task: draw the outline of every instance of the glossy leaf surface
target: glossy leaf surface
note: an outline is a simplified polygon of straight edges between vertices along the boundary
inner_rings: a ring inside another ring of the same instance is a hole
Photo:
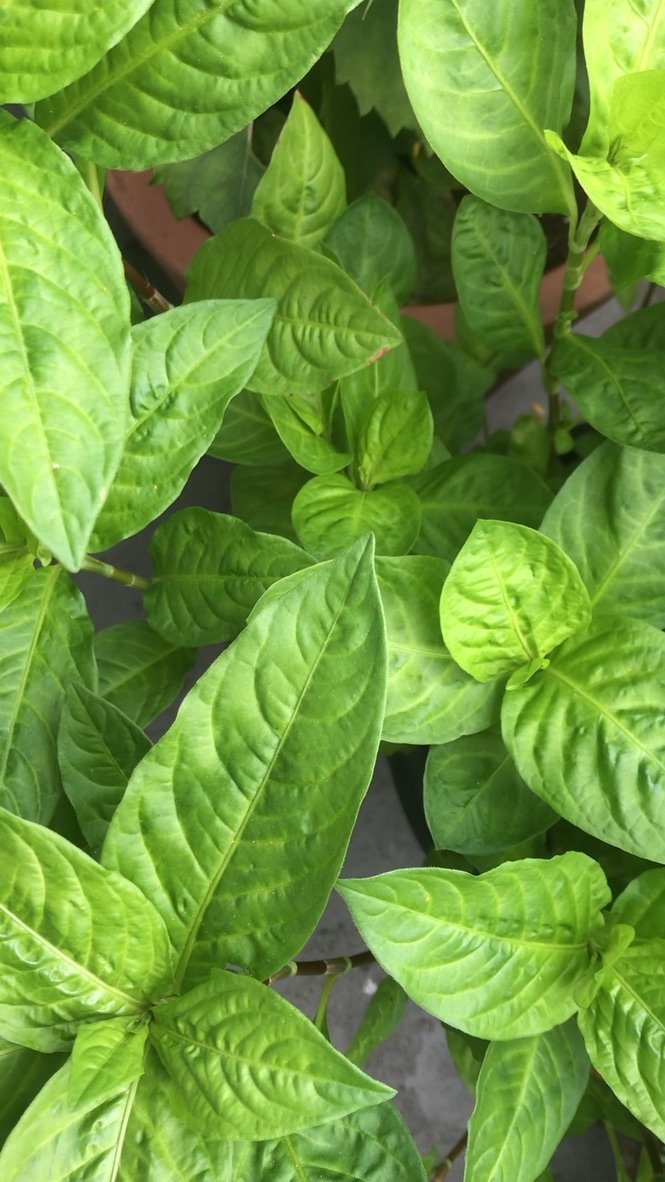
[[[401,392],[393,391],[380,397],[369,407],[361,423],[357,445],[359,459],[358,468],[360,479],[366,488],[419,473],[425,465],[431,450],[433,437],[433,421],[426,395],[418,391]]]
[[[589,1007],[580,1011],[579,1022],[592,1063],[626,1107],[662,1140],[665,1134],[665,939],[652,939],[643,943],[636,943],[627,949],[618,961],[605,969],[600,987]]]
[[[661,0],[642,0],[636,5],[630,0],[586,0],[584,8],[584,48],[591,93],[591,111],[589,123],[583,142],[583,150],[587,153],[607,147],[610,133],[610,106],[613,87],[617,79],[627,74],[665,67],[665,13]]]
[[[665,727],[662,708],[662,681],[665,664],[665,634],[644,623],[623,618],[601,617],[587,632],[571,638],[553,657],[549,668],[535,675],[530,683],[506,694],[502,710],[502,732],[517,767],[528,786],[570,822],[608,843],[651,860],[665,861],[662,813],[665,788]]]
[[[566,1132],[586,1087],[589,1073],[589,1063],[583,1041],[573,1020],[544,1033],[508,1042],[493,1042],[487,1051],[478,1077],[476,1105],[469,1124],[469,1141],[465,1165],[465,1182],[533,1182],[542,1172]]]
[[[149,8],[153,0],[113,0],[101,6],[94,0],[74,0],[46,8],[39,0],[22,0],[5,7],[2,19],[2,41],[0,45],[0,72],[2,76],[0,103],[31,103],[60,89],[89,70],[131,27]]]
[[[143,1073],[148,1026],[146,1022],[139,1024],[135,1019],[115,1018],[109,1020],[92,1022],[81,1026],[77,1033],[72,1052],[68,1088],[70,1101],[75,1105],[84,1099],[86,1104],[110,1098],[139,1079]]]
[[[140,727],[145,727],[174,700],[195,657],[194,651],[166,641],[150,628],[145,621],[136,620],[114,625],[95,634],[94,647],[99,677],[99,692],[109,703],[121,710]]]
[[[369,363],[374,357],[400,343],[399,333],[336,264],[312,250],[278,238],[254,219],[245,219],[231,225],[204,244],[188,270],[187,302],[210,298],[254,299],[268,297],[278,300],[278,308],[266,344],[250,384],[253,390],[266,394],[313,393],[326,388],[331,382]]]
[[[601,340],[597,340],[571,333],[555,350],[553,363],[557,374],[568,389],[585,417],[598,431],[616,443],[657,452],[665,452],[665,427],[662,420],[662,400],[660,387],[665,359],[665,350],[646,353],[637,348],[624,348]]]
[[[156,0],[131,32],[86,76],[37,108],[38,121],[67,148],[108,168],[143,169],[158,163],[187,159],[212,148],[230,137],[284,95],[310,68],[333,37],[354,0],[291,0],[286,4],[263,0],[248,12],[243,0]]]
[[[408,553],[416,540],[420,528],[421,512],[418,496],[410,486],[396,481],[367,491],[356,488],[346,476],[338,474],[325,477],[315,477],[303,486],[293,502],[292,519],[298,538],[305,549],[319,558],[332,557],[369,532],[374,534],[377,552],[381,555],[398,555]]]
[[[0,924],[2,928],[0,990],[0,1015],[6,1038],[36,1049],[50,1051],[64,1048],[72,1039],[77,1025],[98,1015],[139,1014],[150,997],[167,989],[172,971],[166,931],[154,909],[133,884],[105,870],[60,836],[4,812],[0,816]]]
[[[491,854],[517,845],[542,832],[557,820],[556,814],[528,789],[520,777],[496,728],[463,737],[451,743],[431,748],[427,760],[424,783],[424,803],[427,822],[437,848],[455,851],[464,854]]]
[[[518,214],[498,209],[473,196],[462,199],[455,218],[452,242],[452,266],[461,307],[469,327],[482,341],[498,365],[507,368],[544,355],[545,345],[538,295],[545,264],[546,240],[542,227],[531,214]]]
[[[542,532],[553,539],[574,561],[589,592],[594,613],[609,611],[645,620],[659,627],[665,626],[665,558],[662,521],[665,510],[665,457],[655,453],[626,448],[607,442],[592,453],[570,476],[547,512],[541,526]]]
[[[588,594],[574,564],[558,547],[542,534],[513,523],[488,521],[478,522],[454,563],[444,586],[441,599],[441,622],[444,641],[457,663],[478,680],[485,681],[522,666],[543,662],[550,652],[572,634],[588,626],[591,614]]]
[[[450,742],[461,735],[482,730],[497,718],[503,685],[497,684],[482,685],[463,671],[448,653],[441,636],[438,607],[443,582],[448,572],[448,564],[428,556],[409,555],[397,558],[378,557],[375,563],[385,617],[388,655],[388,684],[386,710],[383,725],[383,738],[391,742],[421,744]]]
[[[551,493],[542,480],[523,464],[503,456],[488,454],[474,454],[458,457],[437,466],[430,472],[423,472],[416,485],[423,509],[421,532],[416,545],[416,552],[436,555],[452,562],[479,519],[506,520],[537,528],[551,500]]]
[[[238,518],[192,507],[168,518],[155,532],[150,549],[155,578],[145,596],[146,611],[152,627],[167,640],[194,645],[213,643],[233,639],[243,627],[251,610],[263,593],[273,582],[312,563],[309,555],[288,540],[253,531]]]
[[[41,542],[67,567],[78,570],[94,523],[120,459],[125,427],[129,363],[129,303],[118,250],[97,205],[71,161],[28,119],[18,121],[3,112],[0,121],[0,167],[3,178],[0,201],[0,362],[3,417],[0,432],[0,480],[20,514]]]
[[[392,1090],[366,1076],[332,1047],[310,1022],[283,999],[253,979],[218,970],[207,981],[184,996],[162,1005],[152,1024],[150,1037],[172,1080],[171,1097],[185,1123],[212,1138],[259,1140],[283,1136],[381,1102],[392,1094]]]
[[[148,525],[178,497],[194,466],[214,441],[230,399],[243,388],[255,369],[276,309],[274,300],[238,300],[230,301],[203,301],[191,306],[174,308],[133,328],[133,367],[130,396],[130,415],[121,463],[95,527],[91,543],[92,550],[104,550]]]
[[[287,451],[303,469],[311,473],[326,475],[336,472],[347,466],[352,460],[351,452],[338,451],[323,432],[322,423],[316,423],[316,428],[303,420],[293,399],[279,395],[273,396],[263,395],[263,403],[268,412],[276,430]]]
[[[328,137],[309,104],[296,91],[290,113],[275,147],[270,163],[255,192],[251,211],[253,216],[278,235],[306,246],[315,246],[346,206],[346,190],[344,172]]]
[[[567,212],[572,196],[569,176],[545,143],[544,128],[563,129],[569,118],[574,88],[576,19],[574,5],[566,0],[548,0],[534,5],[527,0],[501,0],[489,7],[480,0],[455,0],[443,6],[438,0],[402,0],[399,17],[399,49],[405,84],[416,115],[430,144],[454,176],[477,196],[504,209],[528,212]]]
[[[0,616],[0,805],[28,819],[46,824],[50,821],[62,791],[56,751],[57,729],[66,692],[70,684],[93,684],[95,675],[92,648],[93,629],[81,594],[61,568],[53,566],[35,572],[14,601]]]
[[[529,860],[505,864],[478,877],[463,872],[435,869],[395,871],[365,880],[342,880],[338,886],[364,939],[384,968],[402,985],[410,997],[425,1009],[463,1031],[484,1038],[510,1039],[540,1033],[567,1019],[577,1009],[572,993],[576,984],[588,976],[592,963],[588,939],[602,921],[600,910],[609,900],[609,892],[600,867],[583,854],[571,853],[547,861]]]
[[[64,790],[75,811],[82,832],[91,850],[100,851],[111,818],[124,793],[133,769],[152,746],[143,731],[126,715],[105,699],[80,686],[69,687],[58,733],[58,759],[63,779]]]
[[[648,940],[652,938],[665,939],[665,867],[647,871],[633,879],[616,900],[612,908],[611,918],[613,922],[629,925],[634,928],[638,940]]]
[[[111,825],[102,859],[137,883],[162,914],[179,957],[178,979],[190,985],[207,978],[210,964],[234,963],[249,967],[257,976],[267,976],[302,946],[322,911],[340,867],[356,815],[372,774],[385,701],[385,656],[383,626],[370,549],[364,544],[351,550],[337,562],[313,572],[309,579],[255,615],[247,629],[201,678],[184,703],[172,728],[140,764]]]

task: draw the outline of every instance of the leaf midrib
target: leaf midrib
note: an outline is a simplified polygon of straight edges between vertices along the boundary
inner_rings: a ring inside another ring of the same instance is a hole
[[[575,338],[575,347],[582,353],[586,353],[592,362],[605,372],[607,379],[616,392],[625,411],[631,419],[636,430],[643,436],[646,432],[636,417],[624,393],[622,380],[611,368],[608,362],[592,348],[586,344],[584,338],[578,334]]]
[[[647,530],[653,519],[660,511],[665,501],[665,487],[661,496],[656,499],[653,506],[646,517],[640,523],[631,535],[624,548],[606,572],[603,580],[599,583],[591,597],[592,609],[601,600],[622,566],[628,559],[638,543],[641,537]]]
[[[535,940],[522,940],[515,936],[505,935],[488,930],[471,927],[458,920],[453,920],[447,915],[441,918],[421,911],[398,901],[392,906],[415,916],[422,922],[423,918],[427,919],[432,927],[452,928],[489,941],[498,941],[503,944],[513,945],[520,949],[538,949],[543,948],[549,951],[560,951],[568,953],[587,948],[588,943],[586,939],[576,943],[570,943],[560,944],[556,942],[546,942]],[[432,935],[431,929],[426,935]]]
[[[542,323],[534,309],[530,312],[520,289],[513,281],[512,277],[507,267],[500,259],[498,251],[494,249],[491,241],[477,224],[470,226],[471,233],[476,235],[481,242],[486,253],[492,260],[500,273],[504,287],[527,328],[528,334],[532,341],[535,355],[542,362],[545,354]]]

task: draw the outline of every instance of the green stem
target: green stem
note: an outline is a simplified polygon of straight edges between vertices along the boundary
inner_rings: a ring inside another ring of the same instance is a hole
[[[468,1132],[464,1132],[455,1144],[431,1173],[429,1182],[443,1182],[456,1160],[466,1149],[468,1137]]]
[[[324,1036],[328,1037],[327,1014],[328,1006],[333,987],[343,974],[345,973],[341,972],[336,974],[328,976],[325,980],[322,988],[316,1013],[314,1020],[314,1025]]]
[[[87,555],[82,562],[81,569],[94,573],[117,582],[127,587],[137,587],[143,591],[148,590],[151,585],[151,581],[137,574],[116,567],[91,556]]]
[[[644,1126],[642,1132],[643,1142],[654,1174],[660,1174],[663,1170],[663,1161],[661,1149],[661,1144],[657,1136]]]
[[[616,1174],[616,1182],[631,1182],[625,1163],[623,1159],[615,1131],[609,1121],[603,1122],[605,1130],[610,1146],[614,1162]]]

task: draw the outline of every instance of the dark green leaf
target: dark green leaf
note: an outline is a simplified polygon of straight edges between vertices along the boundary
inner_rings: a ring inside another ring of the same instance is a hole
[[[616,900],[612,909],[612,921],[633,926],[638,940],[649,940],[653,938],[665,939],[665,868],[657,868],[642,873],[630,883]]]
[[[527,212],[568,212],[573,206],[570,176],[545,143],[544,128],[562,129],[569,120],[574,87],[576,60],[576,15],[572,1],[544,0],[535,5],[528,0],[499,0],[490,6],[478,4],[473,0],[454,0],[442,7],[438,0],[401,0],[399,19],[399,46],[405,84],[416,115],[430,144],[454,176],[476,195],[505,209]]]
[[[481,431],[484,420],[484,396],[494,383],[495,375],[460,348],[443,340],[432,330],[411,316],[403,316],[401,325],[415,367],[418,388],[427,394],[434,417],[435,429],[440,439],[453,451],[457,451]]]
[[[297,493],[310,478],[310,474],[302,469],[289,457],[286,462],[278,465],[261,465],[254,467],[235,467],[231,480],[231,500],[233,512],[256,531],[279,535],[297,543],[297,536],[292,524],[291,515],[293,501]]]
[[[92,851],[99,852],[112,816],[123,795],[134,768],[150,748],[150,742],[140,728],[107,700],[78,685],[69,688],[58,734],[58,757],[65,792],[73,807],[82,832]]]
[[[361,1023],[346,1049],[345,1055],[352,1063],[361,1066],[379,1046],[393,1034],[400,1024],[405,1013],[407,1000],[405,992],[399,984],[390,977],[385,977],[380,983],[376,991],[371,998],[363,1016]]]
[[[313,393],[326,388],[334,380],[361,368],[381,353],[399,344],[402,338],[394,327],[337,265],[316,252],[276,237],[259,223],[249,218],[234,223],[203,244],[188,271],[187,302],[210,298],[254,299],[267,296],[278,300],[277,312],[251,383],[252,390],[266,394]]]
[[[192,689],[169,732],[142,761],[112,822],[103,853],[104,861],[137,883],[162,914],[179,957],[178,980],[191,985],[207,978],[210,964],[236,963],[266,977],[302,947],[322,912],[342,862],[356,815],[372,774],[382,721],[385,696],[385,656],[383,626],[371,548],[364,542],[325,568],[315,569],[306,580],[256,614],[247,628]]]
[[[469,1139],[465,1162],[465,1182],[533,1182],[546,1166],[568,1127],[587,1084],[589,1073],[589,1062],[583,1041],[572,1019],[564,1025],[537,1035],[508,1042],[492,1042],[483,1060],[478,1080],[476,1105],[469,1124]]]
[[[251,610],[262,594],[273,582],[312,563],[312,559],[301,549],[285,539],[254,532],[238,518],[191,507],[170,517],[154,533],[150,548],[155,575],[145,596],[145,606],[150,624],[166,640],[194,645],[213,643],[233,639],[244,626]]]
[[[94,522],[120,460],[124,436],[129,374],[129,303],[119,252],[99,208],[72,162],[28,119],[18,121],[0,111],[0,168],[3,180],[0,192],[0,283],[3,292],[0,315],[3,418],[0,428],[0,480],[22,517],[42,543],[68,568],[79,569]]]
[[[507,457],[489,454],[473,454],[452,459],[423,474],[415,484],[424,510],[421,532],[415,548],[418,552],[432,554],[452,562],[479,519],[506,520],[537,528],[551,500],[551,493],[542,480],[526,466]]]
[[[600,867],[582,854],[570,853],[548,861],[528,860],[505,864],[478,877],[459,871],[436,869],[395,871],[365,880],[343,880],[338,886],[365,941],[383,966],[418,1004],[446,1022],[478,1037],[508,1039],[540,1033],[566,1020],[577,1008],[572,994],[576,985],[588,978],[593,962],[588,940],[602,924],[601,909],[611,897]]]
[[[416,278],[416,263],[413,243],[402,219],[391,205],[374,193],[370,193],[356,201],[338,217],[326,235],[325,246],[331,250],[343,268],[372,299],[381,283],[387,282],[397,300],[402,303],[412,291]],[[375,5],[379,10],[379,2],[375,0]]]
[[[301,544],[311,553],[320,558],[327,558],[335,555],[369,532],[374,534],[378,554],[397,555],[408,553],[416,540],[420,528],[421,512],[419,497],[408,485],[395,482],[367,491],[357,488],[345,475],[317,476],[305,484],[294,500],[292,514],[293,524]]]
[[[536,674],[530,683],[505,694],[502,712],[502,734],[520,773],[530,788],[573,824],[611,844],[648,859],[665,861],[665,837],[662,824],[662,801],[665,790],[665,723],[662,707],[662,683],[665,654],[665,634],[644,623],[624,618],[601,617],[586,633],[570,638],[552,658],[549,668]]]
[[[284,1136],[373,1105],[391,1096],[392,1090],[370,1079],[338,1053],[305,1017],[258,981],[237,974],[214,970],[209,980],[185,995],[160,1007],[151,1024],[150,1037],[172,1080],[171,1101],[185,1123],[213,1139],[258,1140]]]
[[[417,124],[402,81],[397,42],[397,0],[373,0],[372,4],[361,4],[348,15],[333,43],[336,79],[340,83],[349,83],[363,116],[373,109],[382,117],[392,136],[397,136],[402,128],[417,130]]]
[[[464,737],[446,745],[432,747],[428,755],[424,783],[424,803],[428,826],[438,849],[452,850],[465,854],[492,854],[519,844],[542,832],[557,820],[556,814],[526,787],[507,752],[496,728]]]
[[[660,284],[665,278],[665,247],[662,243],[646,241],[620,230],[609,221],[603,220],[598,237],[599,248],[605,259],[613,286],[617,291],[628,287],[644,278]]]
[[[0,616],[0,804],[26,818],[48,824],[62,792],[56,752],[56,735],[66,691],[71,684],[93,684],[95,675],[92,648],[93,630],[81,594],[61,568],[55,566],[37,570],[11,605]]]
[[[441,596],[441,623],[444,641],[457,663],[479,681],[487,681],[521,667],[541,668],[547,661],[547,655],[572,634],[582,630],[590,623],[591,611],[588,593],[572,560],[552,541],[536,531],[513,523],[493,521],[479,521],[453,564]]]
[[[665,456],[626,448],[607,442],[592,453],[570,476],[545,515],[541,529],[574,559],[589,593],[594,613],[607,610],[645,620],[659,627],[665,625],[665,550],[663,546],[662,517],[665,506]]]
[[[227,405],[252,376],[277,308],[273,300],[227,301],[203,301],[191,306],[175,308],[132,329],[134,346],[129,422],[120,466],[95,527],[90,545],[92,550],[104,550],[145,527],[178,497],[196,463],[211,445],[221,425]]]
[[[254,192],[264,170],[253,152],[250,133],[245,129],[203,155],[177,163],[161,165],[155,169],[154,180],[162,184],[172,210],[179,219],[196,213],[206,226],[214,233],[233,220],[249,215]]]
[[[439,600],[448,565],[442,561],[428,556],[405,556],[397,558],[377,557],[376,567],[386,623],[388,654],[388,688],[382,738],[392,742],[417,744],[447,743],[464,734],[482,730],[498,717],[503,684],[481,685],[462,670],[449,654],[442,640],[439,619]]]
[[[546,240],[541,224],[532,215],[507,212],[487,204],[476,197],[468,196],[461,201],[455,220],[452,243],[452,265],[461,308],[470,329],[490,352],[496,368],[512,368],[534,357],[543,359],[545,348],[538,296],[545,264]]]
[[[45,1055],[16,1045],[0,1042],[0,1145],[4,1142],[22,1114],[49,1078],[63,1064],[63,1057],[57,1054]]]
[[[53,99],[41,103],[36,113],[39,121],[63,146],[108,168],[143,169],[155,164],[191,158],[229,138],[284,95],[307,71],[330,42],[354,0],[289,0],[288,6],[264,0],[248,15],[243,0],[155,0],[149,12],[97,67]]]
[[[144,727],[172,703],[181,688],[185,675],[193,663],[196,655],[193,650],[174,645],[156,634],[144,620],[136,620],[118,624],[103,630],[95,635],[94,648],[99,674],[99,692],[110,703],[132,719],[139,727]]]
[[[209,453],[217,458],[239,464],[256,465],[274,465],[286,462],[289,454],[281,441],[270,418],[265,409],[260,395],[248,390],[243,390],[231,402],[226,412],[222,426],[209,449]]]

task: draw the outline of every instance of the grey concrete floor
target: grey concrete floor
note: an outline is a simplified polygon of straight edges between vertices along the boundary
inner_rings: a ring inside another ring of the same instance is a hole
[[[442,1155],[457,1141],[471,1112],[472,1102],[453,1067],[439,1022],[412,1004],[398,1032],[367,1063],[369,1072],[398,1089],[397,1102],[423,1154],[435,1147]],[[396,868],[422,865],[422,851],[407,824],[393,786],[387,761],[380,760],[351,841],[343,875],[361,877]],[[557,1153],[553,1163],[555,1182],[612,1182],[615,1174],[603,1132],[597,1129],[581,1138],[570,1138]],[[353,970],[334,987],[330,1008],[331,1035],[337,1047],[344,1048],[381,976],[379,968]],[[97,627],[142,616],[140,594],[91,575],[82,575],[79,579]],[[361,942],[340,899],[334,894],[317,930],[303,952],[303,958],[344,955],[360,950]],[[514,377],[491,398],[488,411],[491,430],[510,425],[517,415],[544,397],[535,364]],[[217,461],[205,459],[194,473],[188,488],[173,508],[194,504],[222,511],[227,510],[228,471]],[[110,551],[109,560],[140,573],[148,573],[147,540],[154,526]],[[321,981],[299,978],[280,983],[280,992],[312,1017],[315,1011]],[[585,320],[584,331],[595,335],[618,317],[618,307],[610,303]],[[204,649],[187,683],[188,687],[216,655],[219,649]],[[461,1182],[464,1164],[460,1160],[448,1176],[451,1182]],[[175,708],[160,721],[162,731],[175,714]]]

